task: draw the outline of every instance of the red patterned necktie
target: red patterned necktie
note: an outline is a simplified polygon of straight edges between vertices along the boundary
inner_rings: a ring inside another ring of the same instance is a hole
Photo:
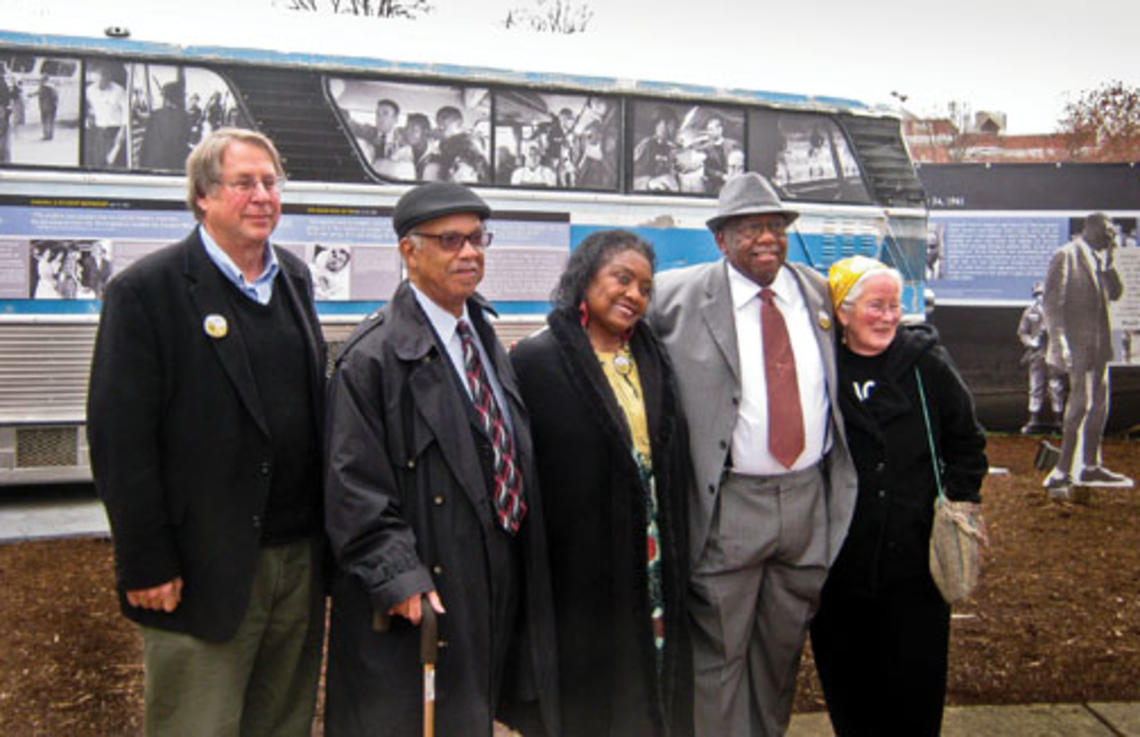
[[[496,515],[501,526],[509,533],[513,534],[517,532],[527,509],[522,497],[521,476],[515,463],[512,440],[486,375],[480,355],[473,341],[470,326],[464,319],[457,323],[457,331],[461,339],[466,379],[471,392],[472,399],[481,424],[491,441],[494,454],[493,472],[494,480],[493,498]]]
[[[785,321],[774,301],[775,292],[765,287],[761,292],[761,319],[768,408],[768,444],[771,455],[786,468],[791,468],[804,449],[804,428],[795,361]]]

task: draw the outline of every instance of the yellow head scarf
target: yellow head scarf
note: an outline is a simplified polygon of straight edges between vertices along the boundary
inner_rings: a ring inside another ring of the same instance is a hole
[[[838,260],[830,267],[828,279],[833,307],[837,313],[841,304],[854,285],[869,271],[888,268],[885,264],[875,259],[859,255]]]

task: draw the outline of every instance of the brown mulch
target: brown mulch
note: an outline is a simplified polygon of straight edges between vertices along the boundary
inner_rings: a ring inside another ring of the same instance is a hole
[[[994,435],[988,448],[992,466],[1009,469],[1009,475],[990,475],[983,492],[991,545],[986,554],[983,578],[975,599],[954,610],[948,700],[952,705],[1140,700],[1140,489],[1092,489],[1087,504],[1059,505],[1048,502],[1040,485],[1043,474],[1031,468],[1037,441],[1030,438]],[[112,590],[112,552],[108,540],[75,539],[0,545],[0,735],[140,735],[142,675],[140,644],[134,627],[119,614]],[[1108,467],[1140,479],[1140,459],[1135,442],[1110,438],[1104,446]],[[797,711],[816,711],[824,707],[808,649],[801,674]]]

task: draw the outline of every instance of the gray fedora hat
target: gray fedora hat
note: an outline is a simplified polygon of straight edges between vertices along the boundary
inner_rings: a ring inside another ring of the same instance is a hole
[[[784,207],[775,190],[766,178],[755,172],[748,172],[731,179],[722,187],[719,197],[717,214],[707,221],[707,226],[715,233],[726,219],[744,215],[781,214],[787,218],[788,225],[798,217],[799,212]]]
[[[458,183],[446,182],[433,182],[417,186],[404,194],[397,202],[393,216],[393,227],[399,237],[403,237],[415,226],[430,220],[447,215],[464,212],[468,212],[478,215],[482,220],[490,216],[490,209],[486,202],[470,189]]]

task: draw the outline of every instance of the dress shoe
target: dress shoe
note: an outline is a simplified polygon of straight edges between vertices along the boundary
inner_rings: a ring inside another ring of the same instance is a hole
[[[1133,480],[1126,476],[1111,471],[1101,466],[1095,466],[1083,469],[1079,477],[1079,484],[1088,486],[1107,487],[1133,487]]]

